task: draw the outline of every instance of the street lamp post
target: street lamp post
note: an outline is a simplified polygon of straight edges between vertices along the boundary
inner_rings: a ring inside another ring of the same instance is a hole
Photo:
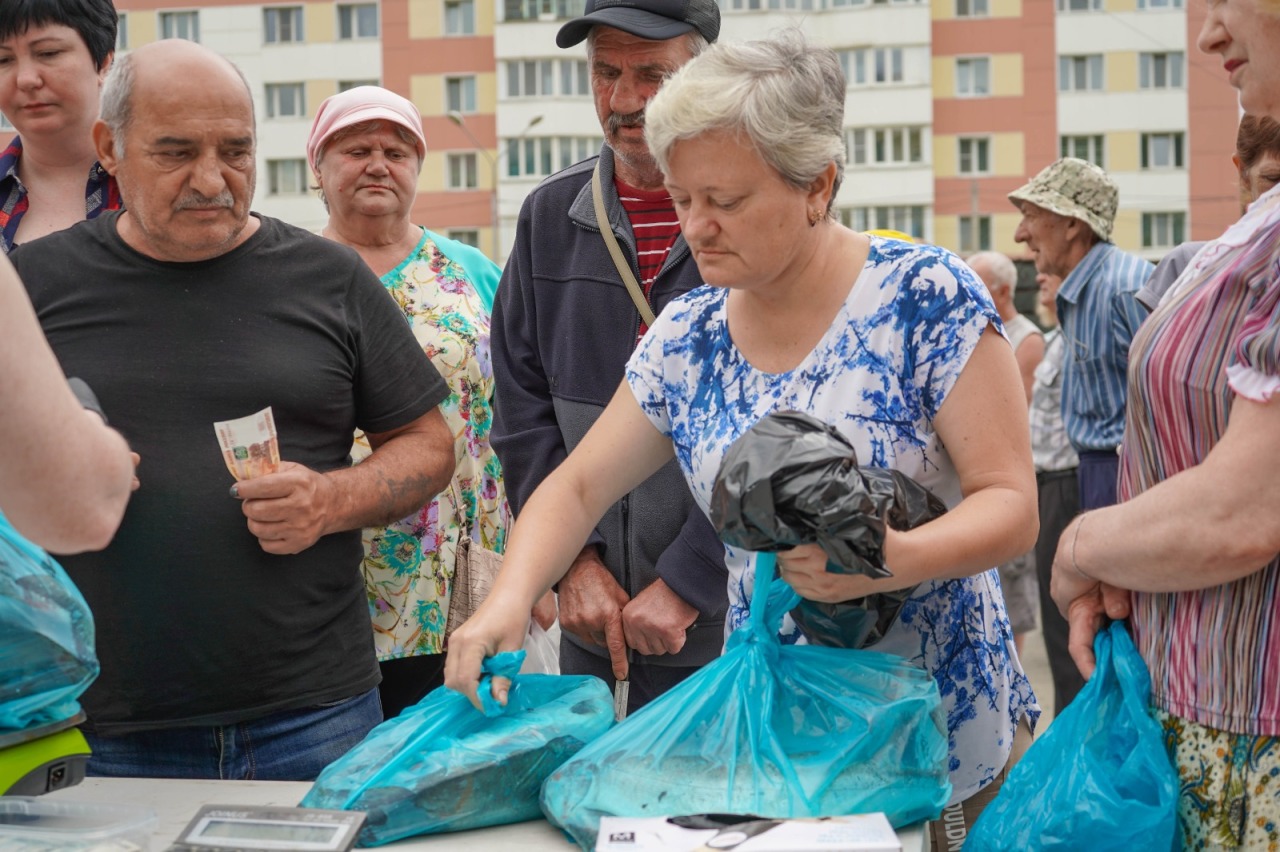
[[[491,174],[491,201],[490,208],[491,230],[491,258],[495,263],[499,263],[499,230],[500,226],[498,188],[500,161],[507,154],[507,150],[499,150],[496,156],[490,153],[488,148],[481,144],[468,127],[463,116],[459,111],[451,110],[446,114],[450,121],[457,125],[480,153],[484,156],[489,165]],[[514,138],[521,139],[535,126],[543,120],[543,115],[539,114],[533,117],[519,134]]]

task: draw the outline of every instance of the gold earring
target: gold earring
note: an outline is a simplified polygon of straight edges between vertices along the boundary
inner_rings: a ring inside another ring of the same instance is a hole
[[[809,209],[808,212],[808,222],[810,227],[815,227],[823,217],[821,210]]]

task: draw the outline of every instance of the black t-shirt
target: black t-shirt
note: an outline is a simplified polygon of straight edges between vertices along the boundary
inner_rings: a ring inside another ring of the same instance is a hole
[[[304,552],[290,556],[266,555],[248,529],[212,425],[272,406],[282,458],[322,472],[348,465],[353,431],[385,432],[404,425],[436,407],[449,390],[415,340],[405,318],[360,257],[347,248],[265,216],[258,231],[235,250],[206,262],[165,264],[129,249],[116,233],[116,212],[24,245],[12,255],[63,370],[90,383],[114,425],[140,455],[141,489],[134,494],[119,532],[107,550],[60,559],[95,613],[101,674],[82,699],[94,729],[104,734],[177,726],[227,724],[352,696],[375,686],[379,678],[360,566],[362,551],[359,530],[326,536]]]

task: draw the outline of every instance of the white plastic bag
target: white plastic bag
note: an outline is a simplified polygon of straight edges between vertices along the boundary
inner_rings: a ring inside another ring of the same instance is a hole
[[[526,652],[526,658],[520,670],[520,674],[545,674],[560,675],[559,650],[561,630],[558,621],[554,622],[549,630],[544,630],[535,619],[531,619],[523,647]]]

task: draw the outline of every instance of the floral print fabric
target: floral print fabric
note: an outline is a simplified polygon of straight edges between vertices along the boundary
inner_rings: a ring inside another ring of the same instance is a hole
[[[1166,749],[1174,762],[1180,782],[1179,817],[1183,847],[1187,849],[1252,850],[1259,852],[1280,852],[1280,825],[1274,815],[1280,812],[1280,737],[1235,734],[1195,723],[1155,708],[1151,713],[1162,726]]]
[[[499,462],[488,441],[492,418],[493,377],[489,346],[491,320],[462,266],[442,254],[426,230],[417,248],[401,265],[382,276],[383,284],[404,313],[419,343],[450,388],[450,395],[439,407],[454,437],[456,466],[452,486],[414,514],[384,527],[365,529],[363,536],[365,554],[362,566],[379,661],[442,652],[459,537],[469,534],[474,544],[498,552],[504,551],[509,515]],[[356,460],[369,456],[367,438],[358,433],[352,455]]]
[[[756,370],[733,346],[726,320],[726,289],[702,287],[670,304],[641,343],[627,367],[627,380],[645,414],[674,444],[677,459],[705,512],[723,454],[742,433],[771,411],[799,409],[837,427],[855,446],[859,464],[895,469],[921,482],[952,508],[961,501],[960,481],[932,423],[987,326],[1000,321],[983,285],[957,257],[939,248],[873,237],[869,258],[827,333],[805,360],[789,373],[771,374]],[[902,608],[899,619],[875,650],[895,653],[926,668],[937,680],[948,722],[953,801],[962,801],[992,781],[1006,764],[1019,718],[1040,712],[1013,649],[1012,635],[994,568],[973,577],[923,583]],[[730,606],[726,630],[735,629],[747,619],[754,570],[751,555],[727,546]],[[802,640],[789,618],[781,629],[784,642]]]

